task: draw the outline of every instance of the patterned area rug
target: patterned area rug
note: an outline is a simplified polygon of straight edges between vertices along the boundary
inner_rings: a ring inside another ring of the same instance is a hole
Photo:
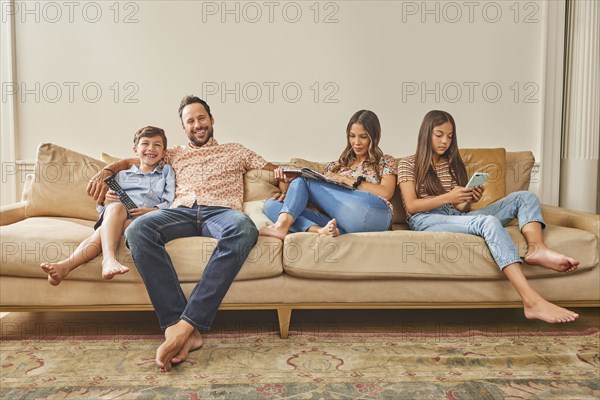
[[[1,339],[0,344],[0,399],[207,399],[441,399],[452,400],[475,399],[600,399],[599,329],[589,329],[582,332],[497,334],[473,331],[456,334],[317,334],[291,332],[288,340],[279,339],[276,333],[208,335],[204,348],[190,354],[189,358],[168,373],[159,373],[154,363],[154,351],[161,342],[161,337],[80,337],[27,340]]]

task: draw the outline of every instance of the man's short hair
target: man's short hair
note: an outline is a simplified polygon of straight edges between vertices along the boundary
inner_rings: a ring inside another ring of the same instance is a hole
[[[135,133],[133,141],[135,146],[137,146],[139,142],[142,137],[146,137],[151,138],[151,137],[160,136],[163,141],[163,145],[166,150],[167,146],[167,138],[165,133],[163,129],[152,126],[147,126],[142,128]]]
[[[212,115],[210,110],[210,106],[203,100],[196,96],[192,95],[187,95],[181,100],[178,111],[180,119],[182,118],[182,111],[184,107],[190,104],[196,103],[200,103],[205,109],[208,113],[212,119]]]

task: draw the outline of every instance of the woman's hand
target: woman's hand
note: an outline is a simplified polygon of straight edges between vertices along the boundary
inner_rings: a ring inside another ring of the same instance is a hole
[[[158,208],[154,207],[152,208],[134,208],[129,210],[129,213],[131,217],[138,217],[147,213],[158,210]]]
[[[348,176],[329,172],[324,174],[326,177],[335,181],[346,185],[350,187],[354,186],[353,185],[356,181],[356,179]]]
[[[284,172],[283,168],[279,167],[274,170],[274,176],[278,181],[278,185],[280,192],[275,194],[272,198],[275,200],[284,201],[285,197],[291,181],[297,177],[298,177],[300,173]]]

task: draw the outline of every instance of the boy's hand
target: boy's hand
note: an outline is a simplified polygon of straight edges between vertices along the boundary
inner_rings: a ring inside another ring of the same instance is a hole
[[[89,196],[93,197],[99,205],[104,203],[105,196],[109,188],[107,184],[103,180],[109,176],[113,175],[110,171],[102,169],[93,177],[92,177],[88,183],[86,190]]]
[[[105,194],[104,206],[106,206],[111,203],[115,202],[119,202],[120,200],[119,196],[117,195],[115,191],[111,190],[110,190]]]
[[[152,211],[157,211],[158,209],[154,207],[155,208],[134,208],[129,210],[129,213],[131,217],[138,217]]]

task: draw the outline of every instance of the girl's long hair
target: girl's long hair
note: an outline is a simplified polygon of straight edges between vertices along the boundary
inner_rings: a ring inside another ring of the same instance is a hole
[[[433,167],[433,159],[432,136],[434,127],[438,126],[447,122],[451,123],[453,127],[453,137],[450,145],[444,154],[448,160],[450,173],[453,179],[461,186],[465,186],[467,182],[467,177],[466,168],[458,150],[456,126],[454,119],[450,114],[444,111],[434,110],[426,114],[420,127],[415,158],[415,188],[418,196],[422,185],[424,185],[425,190],[429,195],[434,196],[440,195],[446,193]]]
[[[347,145],[341,154],[338,160],[339,164],[331,170],[335,173],[338,172],[342,166],[350,167],[356,160],[356,155],[350,143],[349,136],[353,124],[359,124],[363,126],[367,133],[370,140],[368,152],[368,160],[363,163],[372,167],[375,171],[378,179],[380,179],[378,165],[383,155],[383,151],[378,146],[381,136],[381,128],[379,120],[377,116],[374,112],[367,110],[360,110],[353,114],[347,126],[346,132],[347,140]]]

